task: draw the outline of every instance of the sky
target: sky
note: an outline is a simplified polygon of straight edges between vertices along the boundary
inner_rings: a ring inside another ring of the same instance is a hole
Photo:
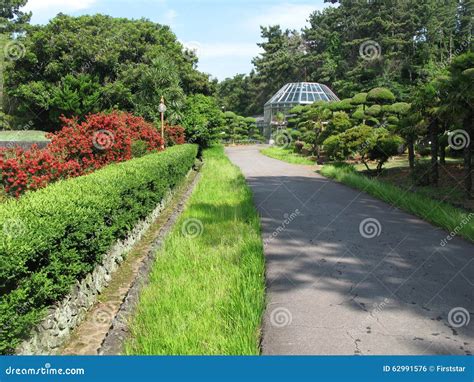
[[[251,59],[259,54],[259,48],[256,44],[261,41],[260,34],[260,24],[265,26],[279,24],[285,28],[300,29],[307,24],[307,20],[313,11],[322,9],[325,5],[323,0],[304,1],[256,0],[141,0],[29,0],[25,10],[33,12],[32,24],[45,24],[59,12],[74,16],[101,13],[116,17],[139,18],[144,17],[161,24],[170,25],[180,42],[187,47],[195,50],[199,58],[198,69],[221,80],[239,73],[249,73],[252,68]]]

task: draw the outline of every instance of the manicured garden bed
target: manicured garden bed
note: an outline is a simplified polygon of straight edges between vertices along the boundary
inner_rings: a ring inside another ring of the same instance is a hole
[[[200,181],[192,196],[186,209],[159,252],[147,286],[142,292],[138,306],[130,327],[131,337],[126,345],[126,354],[248,354],[259,354],[260,327],[264,306],[264,270],[263,247],[260,235],[260,222],[254,206],[252,194],[238,168],[231,164],[224,154],[223,148],[218,146],[204,151],[204,164]]]
[[[2,296],[0,307],[0,353],[11,353],[22,339],[29,335],[31,328],[45,315],[45,308],[58,301],[67,294],[75,283],[93,270],[116,240],[125,238],[130,229],[141,219],[145,218],[160,203],[167,191],[179,183],[193,166],[197,152],[197,145],[179,145],[158,153],[154,153],[118,164],[112,164],[89,175],[59,181],[35,192],[28,192],[19,199],[6,201],[0,207],[0,218],[3,228],[0,232],[0,292]]]

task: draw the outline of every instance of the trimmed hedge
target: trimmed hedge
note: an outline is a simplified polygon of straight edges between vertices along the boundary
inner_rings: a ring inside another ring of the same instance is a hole
[[[75,283],[93,270],[116,240],[123,239],[139,220],[147,216],[163,198],[166,192],[181,182],[193,165],[197,154],[197,145],[181,145],[168,148],[165,152],[156,153],[122,163],[108,166],[89,175],[57,182],[39,191],[27,193],[19,200],[14,200],[0,205],[0,354],[12,353],[18,344],[43,317],[45,308],[64,297]]]

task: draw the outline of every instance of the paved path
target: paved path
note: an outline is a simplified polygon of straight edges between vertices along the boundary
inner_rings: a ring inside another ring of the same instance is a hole
[[[292,165],[263,156],[256,147],[227,148],[230,159],[241,168],[254,193],[255,202],[261,216],[267,266],[267,306],[263,329],[263,354],[470,354],[474,352],[474,245],[457,237],[444,247],[439,244],[448,234],[444,231],[358,191],[329,180],[317,174],[308,166]],[[449,324],[463,324],[462,319],[471,323],[455,328]],[[447,317],[452,312],[451,322]]]

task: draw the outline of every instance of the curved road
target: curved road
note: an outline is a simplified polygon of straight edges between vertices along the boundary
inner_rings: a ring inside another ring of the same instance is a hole
[[[265,354],[472,354],[474,347],[474,245],[457,237],[444,246],[440,244],[448,233],[366,194],[329,180],[315,173],[311,167],[289,164],[263,156],[257,147],[236,147],[225,149],[231,160],[240,167],[253,191],[256,206],[261,216],[267,273],[267,307],[264,319],[262,348]]]

